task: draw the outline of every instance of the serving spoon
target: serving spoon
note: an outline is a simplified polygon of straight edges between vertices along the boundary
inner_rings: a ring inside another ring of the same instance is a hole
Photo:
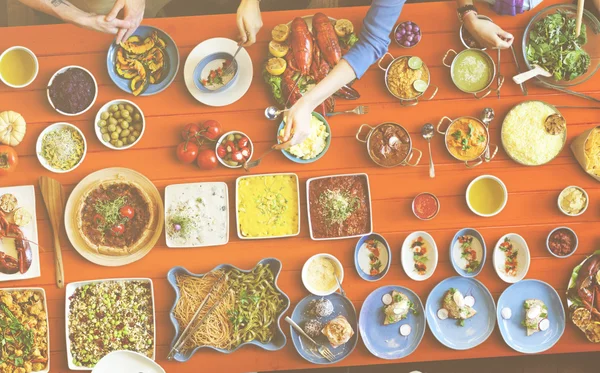
[[[435,176],[435,172],[434,165],[432,157],[431,145],[430,141],[434,135],[434,127],[431,123],[426,123],[422,128],[421,132],[423,137],[427,142],[428,144],[430,160],[429,163],[429,174],[430,178],[434,178]]]
[[[291,146],[291,138],[289,141],[273,145],[270,149],[261,155],[258,159],[251,161],[246,160],[242,165],[243,168],[247,171],[259,165],[264,157],[265,157],[274,150],[280,150],[285,149]]]
[[[278,110],[278,108],[274,106],[270,106],[265,109],[265,117],[270,120],[274,120],[282,113],[289,110],[289,109]]]
[[[526,81],[531,79],[537,76],[541,76],[548,77],[553,76],[548,71],[536,64],[533,65],[534,68],[530,70],[517,75],[513,76],[513,80],[515,83],[520,85]]]

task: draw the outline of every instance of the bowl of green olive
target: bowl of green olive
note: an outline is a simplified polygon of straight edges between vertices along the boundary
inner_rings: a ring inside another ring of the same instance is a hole
[[[95,133],[102,144],[111,149],[120,150],[128,149],[135,145],[141,138],[145,129],[145,119],[142,110],[135,104],[129,100],[120,99],[109,102],[102,107],[97,114],[95,120]]]

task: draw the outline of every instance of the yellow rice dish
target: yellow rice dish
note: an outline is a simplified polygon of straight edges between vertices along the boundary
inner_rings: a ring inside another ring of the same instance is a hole
[[[294,145],[284,151],[286,151],[295,156],[302,159],[307,160],[315,158],[321,154],[326,147],[329,134],[325,125],[320,119],[313,115],[310,122],[310,132],[309,137],[305,139],[302,143]],[[284,129],[282,129],[279,134],[281,138],[284,133]]]
[[[237,187],[237,206],[238,230],[241,236],[247,238],[265,238],[297,235],[299,231],[299,213],[298,180],[297,176],[293,174],[273,175],[244,177],[239,179]]]
[[[556,157],[560,152],[564,145],[566,137],[566,131],[558,135],[552,135],[547,132],[545,128],[545,121],[548,116],[556,113],[555,109],[545,103],[538,101],[529,101],[518,105],[509,112],[504,121],[502,127],[502,143],[509,156],[519,163],[532,166],[541,165],[547,163]]]
[[[585,142],[585,155],[586,161],[585,170],[590,173],[596,176],[600,176],[600,127],[595,127],[589,134]]]

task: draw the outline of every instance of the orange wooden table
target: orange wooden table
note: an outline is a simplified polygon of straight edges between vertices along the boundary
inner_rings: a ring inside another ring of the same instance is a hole
[[[426,151],[426,142],[420,137],[420,128],[425,122],[437,123],[442,116],[478,115],[485,106],[494,108],[497,118],[491,125],[492,142],[499,143],[501,121],[511,107],[526,99],[510,78],[516,71],[509,51],[503,51],[501,70],[508,78],[499,101],[495,96],[479,101],[453,87],[448,71],[440,62],[447,48],[461,49],[454,2],[406,5],[400,19],[416,21],[424,32],[423,41],[409,53],[419,55],[430,67],[433,83],[441,87],[434,101],[405,109],[386,91],[383,72],[374,66],[354,85],[363,97],[355,102],[339,100],[336,108],[347,110],[359,103],[370,105],[368,116],[338,116],[330,120],[334,137],[329,152],[318,162],[308,165],[296,165],[279,154],[271,155],[256,172],[297,172],[303,191],[308,177],[351,172],[368,172],[371,181],[374,231],[384,235],[394,251],[390,273],[376,284],[360,280],[352,264],[355,239],[319,242],[309,240],[305,196],[302,192],[302,226],[299,238],[240,242],[233,229],[228,246],[193,249],[170,249],[165,246],[164,233],[156,246],[145,258],[128,266],[116,268],[101,267],[88,262],[72,248],[63,230],[61,236],[66,282],[117,277],[152,277],[155,288],[158,362],[169,372],[234,372],[313,368],[295,352],[291,341],[280,351],[272,353],[248,346],[230,356],[211,351],[200,351],[186,364],[165,361],[174,330],[167,315],[175,297],[165,278],[168,269],[180,264],[195,272],[204,272],[223,262],[250,269],[263,257],[278,257],[284,264],[278,285],[291,297],[292,307],[307,294],[300,280],[300,270],[306,259],[318,252],[328,252],[340,259],[346,269],[345,286],[358,311],[367,295],[379,286],[393,284],[410,287],[425,301],[431,289],[443,279],[456,275],[448,260],[448,247],[455,232],[464,226],[479,229],[490,247],[506,232],[520,233],[529,243],[532,261],[527,277],[549,282],[563,297],[572,268],[599,247],[600,189],[597,182],[582,171],[567,148],[549,165],[538,167],[519,167],[501,150],[492,162],[470,170],[451,158],[444,147],[442,136],[435,136],[432,144],[437,177],[429,179],[426,152],[419,167],[378,168],[369,160],[364,146],[353,138],[361,123],[399,122],[411,132],[415,147]],[[177,182],[226,181],[230,187],[230,206],[234,201],[234,180],[244,172],[224,168],[208,171],[177,163],[174,147],[179,143],[182,124],[216,118],[226,130],[239,129],[249,134],[259,155],[272,144],[276,123],[265,120],[262,111],[273,101],[260,76],[272,27],[313,11],[303,10],[263,14],[264,26],[256,45],[248,49],[254,64],[254,81],[246,95],[233,105],[217,109],[197,103],[186,90],[180,69],[176,80],[164,93],[136,99],[113,86],[106,71],[106,53],[112,37],[64,25],[0,29],[0,51],[12,45],[26,45],[39,56],[40,74],[31,86],[17,91],[0,85],[0,110],[13,110],[23,114],[28,123],[26,138],[17,148],[21,161],[16,173],[0,180],[0,186],[36,184],[42,277],[26,281],[3,283],[2,287],[43,286],[47,291],[51,336],[51,372],[66,372],[64,290],[55,287],[51,230],[37,185],[39,175],[54,176],[64,184],[67,194],[86,175],[102,168],[118,166],[133,168],[150,178],[164,195],[164,187]],[[83,164],[73,172],[56,176],[43,169],[35,155],[35,140],[48,123],[68,121],[81,128],[88,140],[89,151]],[[111,151],[95,138],[93,119],[100,106],[115,98],[133,99],[146,114],[147,131],[137,146],[127,151]],[[93,109],[73,119],[58,115],[47,103],[45,88],[50,76],[59,68],[71,64],[87,67],[99,81],[99,97]],[[143,21],[167,31],[177,43],[183,63],[193,46],[206,39],[219,36],[235,37],[235,15],[220,15]],[[403,239],[414,230],[426,230],[434,236],[440,251],[440,261],[434,276],[425,282],[409,280],[400,266],[399,251]],[[497,175],[507,184],[510,194],[506,209],[495,218],[478,218],[465,205],[465,187],[474,177],[486,173]],[[468,351],[456,352],[441,345],[428,330],[419,348],[402,362],[476,358],[518,354],[506,345],[497,329],[484,344]],[[579,250],[569,259],[556,259],[546,251],[545,240],[550,230],[566,223],[579,234]],[[558,192],[568,185],[579,185],[588,191],[592,206],[579,218],[567,218],[556,207]],[[433,220],[425,223],[415,218],[410,209],[412,198],[421,191],[433,192],[441,199],[441,213]],[[600,350],[600,346],[592,344],[569,322],[561,341],[546,353],[563,353]],[[562,110],[569,124],[569,141],[600,121],[598,111]],[[585,101],[529,85],[529,99],[540,99],[555,104],[587,105]],[[533,12],[515,17],[492,16],[503,28],[517,36],[516,49],[519,56],[522,32]],[[498,278],[489,259],[479,277],[497,299],[507,285]],[[360,342],[355,352],[338,365],[363,365],[389,362],[373,357]],[[334,18],[347,18],[360,26],[367,7],[323,10]],[[595,78],[575,89],[600,97],[600,73]],[[392,44],[389,50],[395,57],[408,52]],[[231,226],[236,226],[232,207]],[[544,6],[558,1],[546,0]]]

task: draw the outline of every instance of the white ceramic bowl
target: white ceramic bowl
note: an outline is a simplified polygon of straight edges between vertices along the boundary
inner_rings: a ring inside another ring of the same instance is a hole
[[[546,241],[546,247],[549,253],[558,258],[565,258],[569,257],[574,254],[578,247],[578,237],[574,230],[570,228],[565,226],[561,226],[554,229],[548,234]],[[575,246],[573,250],[569,254],[562,256],[560,256],[556,254],[550,249],[549,244],[549,240],[552,235],[555,231],[560,230],[560,229],[564,229],[572,233],[575,239]]]
[[[502,180],[495,176],[491,175],[481,175],[473,180],[468,186],[465,194],[466,198],[466,202],[470,210],[477,215],[483,217],[492,217],[498,215],[505,207],[507,203],[508,199],[508,191],[506,185],[502,181]],[[488,178],[497,181],[503,190],[503,194],[504,200],[502,204],[498,210],[491,214],[484,214],[480,213],[473,208],[470,203],[469,198],[469,193],[474,183],[483,178]]]
[[[110,353],[101,359],[96,365],[92,371],[92,373],[129,373],[133,372],[156,373],[165,373],[165,370],[157,363],[145,356],[139,353],[127,350],[118,350]]]
[[[496,244],[493,253],[492,260],[494,268],[501,280],[508,283],[515,283],[523,279],[526,275],[530,266],[530,254],[528,246],[524,238],[518,234],[512,233],[508,233],[500,238]],[[509,238],[514,247],[517,251],[517,267],[516,276],[509,276],[503,269],[505,265],[505,261],[506,257],[505,252],[500,249],[500,245],[505,241],[505,238]]]
[[[38,74],[39,70],[39,62],[36,55],[29,49],[25,47],[21,46],[14,46],[5,50],[0,56],[0,62],[4,56],[9,52],[13,50],[23,50],[30,54],[33,58],[35,65],[35,71],[31,79],[26,83],[22,85],[15,85],[8,83],[0,74],[0,79],[3,83],[12,88],[23,88],[27,86],[33,82],[36,78]]]
[[[403,269],[409,278],[416,281],[423,281],[431,277],[437,268],[438,260],[438,251],[436,243],[432,236],[428,233],[423,231],[417,231],[408,235],[404,241],[401,250],[401,260]],[[415,263],[411,246],[412,242],[420,236],[421,236],[427,245],[428,250],[427,254],[428,260],[426,263],[427,270],[423,276],[414,271],[414,265]]]
[[[301,273],[302,281],[306,289],[311,293],[318,296],[326,296],[331,294],[337,291],[339,287],[336,285],[329,290],[324,292],[316,290],[309,285],[308,281],[308,267],[311,261],[316,258],[323,257],[330,259],[335,265],[339,273],[339,281],[341,285],[343,283],[344,275],[344,271],[343,267],[341,263],[337,258],[332,255],[325,253],[321,253],[314,255],[307,260],[304,265]]]
[[[254,146],[249,136],[244,133],[240,131],[230,131],[222,135],[216,143],[215,148],[215,153],[218,160],[223,166],[234,169],[237,168],[241,168],[243,163],[243,162],[237,166],[231,166],[225,163],[224,160],[219,157],[217,153],[217,149],[220,145],[226,138],[228,136],[231,134],[239,134],[248,138],[248,142],[250,149],[250,155],[247,160],[250,161],[254,153]]]
[[[589,196],[587,192],[582,188],[577,186],[572,185],[563,189],[559,195],[557,199],[557,204],[560,211],[565,215],[574,217],[582,215],[587,209],[589,205]],[[575,188],[581,191],[582,192],[586,199],[585,207],[578,213],[576,214],[570,214],[568,213],[564,210],[563,209],[560,204],[561,198],[568,188]]]
[[[46,88],[47,93],[47,97],[48,101],[55,111],[63,115],[68,116],[76,116],[84,113],[88,111],[94,104],[97,98],[98,94],[98,87],[97,82],[93,74],[88,70],[80,66],[74,65],[69,65],[71,66],[66,66],[60,69],[53,75],[49,81],[47,89]],[[77,68],[83,70],[88,73],[91,77],[94,83],[95,90],[95,94],[93,99],[91,103],[83,110],[77,113],[67,113],[60,110],[56,108],[50,97],[49,89],[57,75],[64,72],[71,68]]]
[[[71,171],[77,168],[84,160],[88,150],[87,145],[86,139],[82,131],[77,127],[69,123],[63,122],[59,122],[50,125],[43,130],[38,137],[36,144],[36,154],[39,161],[42,166],[48,170],[55,173],[66,173]],[[72,169],[64,170],[57,169],[52,167],[45,158],[41,155],[42,149],[42,142],[45,135],[50,132],[62,128],[71,128],[75,130],[81,137],[83,141],[84,147],[84,151],[82,156],[78,163],[71,168]]]
[[[132,147],[138,143],[142,137],[144,133],[146,124],[144,114],[140,107],[131,101],[124,99],[117,99],[109,102],[100,108],[100,109],[96,115],[94,122],[95,133],[99,141],[105,146],[111,149],[116,150],[124,150],[128,149]],[[102,138],[102,134],[98,125],[102,112],[107,111],[109,107],[114,104],[128,104],[134,107],[139,113],[142,118],[142,129],[138,138],[132,143],[122,147],[117,147],[113,145],[109,142],[105,142]]]

